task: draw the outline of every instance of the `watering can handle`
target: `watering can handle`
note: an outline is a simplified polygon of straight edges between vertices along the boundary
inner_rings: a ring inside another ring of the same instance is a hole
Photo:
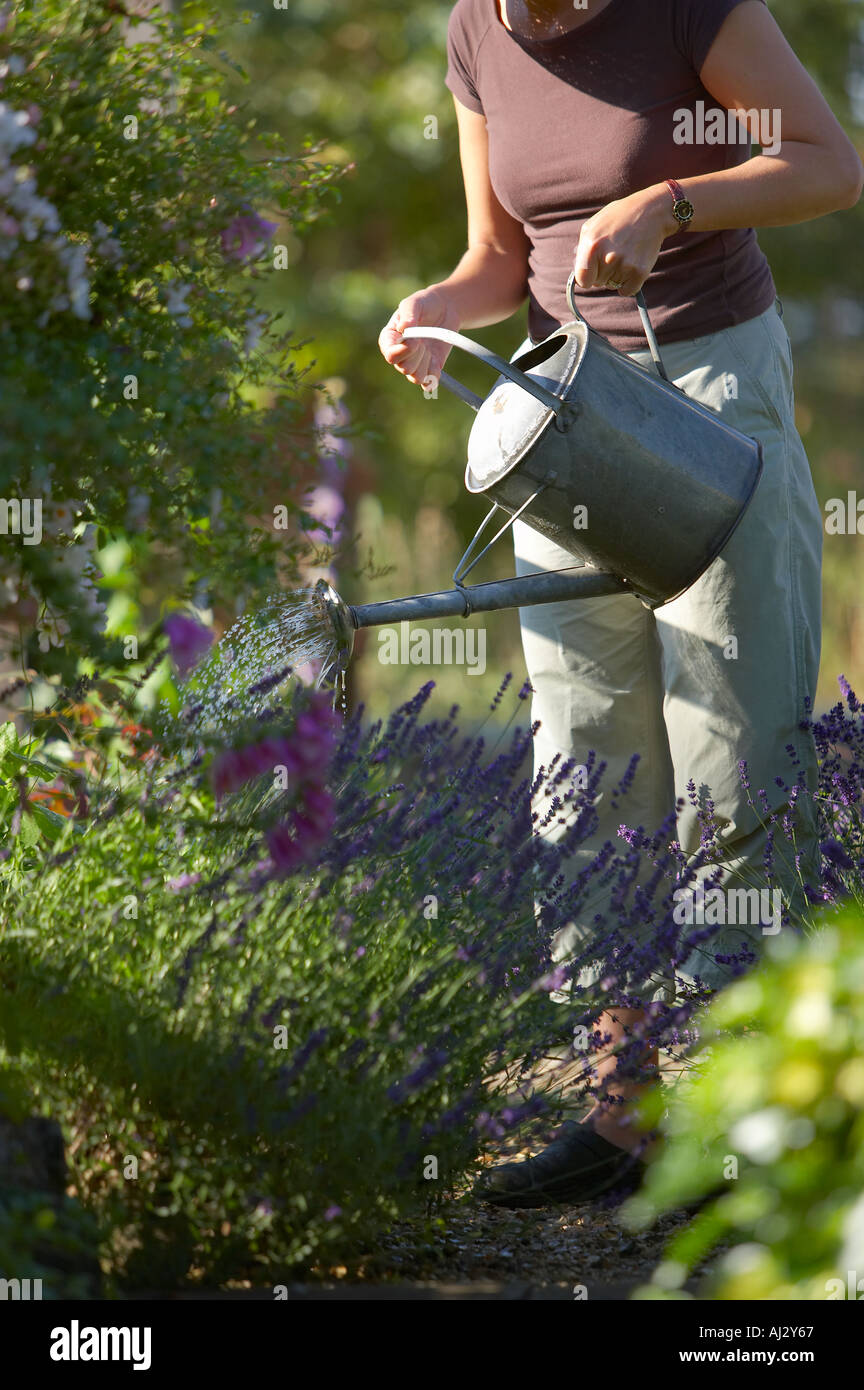
[[[666,381],[670,380],[663,363],[655,333],[651,324],[643,293],[641,289],[635,296],[636,302],[652,358],[658,374]],[[575,303],[575,272],[571,272],[567,282],[566,293],[568,304],[575,318],[590,327]]]
[[[550,410],[557,414],[564,404],[563,400],[545,388],[541,384],[506,361],[501,357],[457,332],[442,328],[411,327],[403,329],[402,338],[430,338],[445,342],[454,347],[458,347],[482,361],[502,375],[527,391]],[[448,386],[450,379],[445,380],[446,374],[442,373],[442,381]]]

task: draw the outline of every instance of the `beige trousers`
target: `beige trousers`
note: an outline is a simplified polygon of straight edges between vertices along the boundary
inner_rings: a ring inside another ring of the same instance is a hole
[[[764,885],[765,819],[758,794],[763,789],[773,810],[787,799],[774,780],[793,782],[801,771],[811,787],[816,783],[815,751],[810,736],[799,728],[807,698],[815,695],[820,650],[822,518],[794,417],[791,351],[779,304],[737,327],[661,348],[668,374],[686,393],[762,444],[765,469],[749,508],[724,551],[686,594],[652,612],[629,594],[549,604],[520,610],[524,655],[534,692],[531,716],[541,722],[535,745],[535,772],[557,753],[584,764],[591,749],[607,768],[595,806],[600,825],[567,861],[568,880],[587,866],[606,840],[625,853],[619,823],[656,832],[692,779],[699,793],[714,800],[726,887]],[[764,920],[727,924],[713,941],[677,965],[678,974],[719,989],[729,979],[729,968],[713,958],[749,945],[758,953],[767,933]],[[776,843],[777,874],[794,917],[801,904],[800,879],[815,881],[816,829],[808,797],[797,831],[798,866],[791,845]],[[574,558],[523,522],[513,524],[517,572],[573,566]],[[592,940],[594,915],[608,905],[608,890],[597,890],[553,940],[553,959],[563,961]],[[700,828],[696,810],[688,803],[676,822],[678,841],[690,857],[699,849]],[[615,809],[609,795],[635,753],[641,755],[632,788]],[[673,998],[670,977],[662,974],[644,982],[647,997]],[[739,760],[748,765],[751,797],[741,783]],[[582,970],[580,984],[598,979],[599,965]],[[566,830],[559,824],[545,832],[552,841]],[[650,367],[648,349],[630,356]],[[544,815],[549,800],[540,795],[534,808]]]

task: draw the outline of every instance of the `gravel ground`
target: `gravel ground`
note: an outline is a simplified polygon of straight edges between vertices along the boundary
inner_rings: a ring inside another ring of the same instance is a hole
[[[420,1282],[451,1286],[487,1283],[518,1289],[546,1290],[549,1297],[575,1297],[574,1286],[583,1286],[588,1297],[626,1297],[638,1286],[649,1281],[673,1235],[687,1225],[692,1216],[685,1211],[665,1215],[649,1230],[638,1234],[627,1230],[620,1219],[620,1203],[626,1192],[588,1203],[531,1210],[511,1210],[480,1204],[470,1197],[470,1179],[444,1198],[434,1217],[397,1224],[380,1242],[376,1249],[347,1268],[318,1271],[322,1279],[379,1284],[395,1281],[405,1287]],[[538,1151],[558,1126],[525,1149],[518,1140],[499,1144],[488,1162],[516,1161]],[[559,1084],[568,1077],[559,1059],[549,1058],[549,1065],[536,1070],[533,1080],[541,1090],[551,1077]],[[667,1085],[674,1082],[681,1062],[664,1055],[660,1067]],[[574,1090],[573,1106],[559,1112],[560,1118],[581,1119],[588,1110]],[[704,1269],[684,1287],[695,1293]],[[486,1295],[490,1297],[525,1297],[531,1294],[513,1292]]]
[[[452,1203],[431,1223],[432,1229],[414,1230],[409,1223],[397,1228],[382,1242],[380,1250],[363,1267],[364,1278],[396,1278],[402,1281],[433,1280],[456,1284],[477,1281],[519,1282],[537,1287],[553,1286],[584,1298],[614,1289],[626,1292],[650,1279],[668,1239],[688,1221],[685,1215],[664,1216],[650,1232],[635,1235],[621,1226],[616,1209],[595,1202],[578,1206],[522,1211]]]

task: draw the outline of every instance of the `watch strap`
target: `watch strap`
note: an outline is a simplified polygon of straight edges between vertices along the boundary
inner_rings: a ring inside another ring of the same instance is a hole
[[[694,215],[693,204],[677,181],[673,179],[667,179],[665,183],[673,198],[673,214],[681,227],[687,228]],[[690,210],[685,212],[685,208]]]

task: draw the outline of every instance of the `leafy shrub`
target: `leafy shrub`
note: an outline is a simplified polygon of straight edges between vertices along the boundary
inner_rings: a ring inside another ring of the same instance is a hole
[[[0,1278],[31,1280],[31,1297],[84,1299],[98,1296],[98,1265],[95,1255],[100,1234],[98,1226],[92,1215],[70,1199],[51,1201],[42,1193],[9,1191],[4,1187],[0,1197]],[[32,1292],[32,1281],[41,1281],[38,1295]]]
[[[644,1297],[682,1296],[680,1289],[691,1268],[718,1245],[722,1250],[705,1296],[723,1299],[813,1299],[861,1297],[864,1274],[864,911],[850,906],[803,939],[784,935],[769,943],[768,959],[748,977],[736,982],[711,1005],[700,1031],[709,1056],[679,1088],[662,1127],[669,1143],[629,1208],[630,1220],[643,1225],[659,1212],[722,1189],[672,1243]],[[856,1272],[848,1293],[848,1271]]]
[[[0,389],[4,402],[0,484],[8,531],[0,595],[20,623],[32,666],[73,679],[79,653],[120,665],[131,656],[115,638],[138,633],[136,594],[119,570],[153,573],[171,555],[176,584],[228,585],[231,598],[268,583],[296,552],[283,532],[252,524],[269,479],[296,468],[313,443],[289,331],[257,306],[258,281],[274,265],[272,245],[281,228],[300,234],[317,216],[332,174],[304,152],[288,151],[224,100],[226,62],[211,23],[150,11],[145,24],[101,0],[41,0],[37,6],[16,0],[0,14],[0,288],[4,305],[0,334]],[[97,581],[109,538],[121,543],[122,559],[101,591]],[[17,508],[33,504],[29,537]],[[289,486],[279,503],[297,515]]]

